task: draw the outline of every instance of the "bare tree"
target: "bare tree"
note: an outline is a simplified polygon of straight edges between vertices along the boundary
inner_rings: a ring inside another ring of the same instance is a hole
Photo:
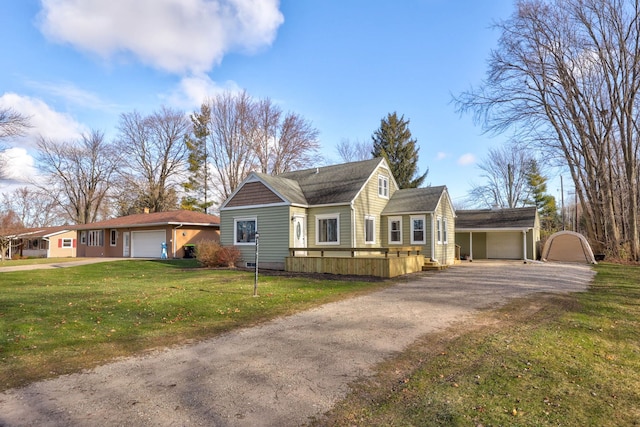
[[[7,209],[15,212],[18,218],[25,227],[30,228],[52,226],[61,223],[64,214],[54,198],[49,191],[45,191],[34,187],[23,186],[15,189],[12,192],[3,194],[3,206]]]
[[[0,107],[0,140],[5,138],[23,135],[26,129],[30,127],[29,121],[27,117],[10,108],[4,108]]]
[[[318,136],[318,130],[313,127],[311,123],[298,114],[291,112],[284,114],[278,105],[273,104],[268,97],[254,102],[253,108],[254,116],[254,149],[259,162],[261,172],[274,175],[308,167],[316,161],[319,147]]]
[[[120,151],[124,156],[126,167],[121,175],[124,185],[124,192],[132,193],[134,198],[142,208],[147,208],[153,213],[177,208],[178,200],[175,188],[180,185],[181,175],[185,170],[188,151],[184,141],[191,131],[191,124],[188,118],[183,112],[164,107],[148,116],[144,116],[137,112],[122,114],[120,118],[118,144]]]
[[[212,166],[210,173],[219,202],[228,198],[247,175],[255,170],[274,175],[309,166],[318,159],[318,130],[313,127],[311,123],[299,115],[291,112],[285,113],[268,98],[255,100],[244,91],[240,93],[225,92],[207,100],[201,107],[200,111],[192,115],[196,133],[189,141],[194,154],[203,155],[208,159],[201,163]],[[206,147],[202,148],[199,143],[194,145],[199,138],[206,138]],[[204,174],[196,169],[190,171],[194,176]],[[206,129],[201,128],[206,123]]]
[[[352,162],[370,159],[372,157],[373,145],[371,142],[357,140],[353,142],[348,139],[342,139],[336,147],[338,154],[343,162]]]
[[[607,249],[615,256],[622,255],[620,248],[628,246],[631,259],[640,260],[640,237],[638,231],[638,144],[640,129],[638,96],[640,88],[640,2],[627,0],[521,0],[516,3],[516,11],[510,19],[496,24],[502,33],[498,47],[490,56],[488,78],[480,88],[463,93],[456,101],[460,111],[472,111],[489,131],[500,132],[514,128],[522,139],[538,145],[549,155],[561,158],[572,177],[582,211],[588,237],[601,249]]]
[[[104,134],[98,131],[83,135],[81,141],[58,143],[54,141],[41,138],[38,143],[39,153],[38,161],[41,169],[48,177],[48,184],[40,187],[54,198],[56,202],[64,211],[66,217],[74,223],[83,224],[96,221],[110,190],[115,172],[118,170],[121,158],[115,147],[104,140]]]
[[[19,220],[18,216],[13,211],[9,210],[7,211],[0,212],[0,261],[4,261],[9,251],[9,249],[16,234],[17,234],[25,228]]]
[[[24,133],[30,126],[28,118],[21,114],[10,108],[4,108],[0,107],[0,141],[7,138],[23,135]],[[6,146],[0,145],[0,179],[6,179],[7,175],[7,166],[8,160],[4,155],[7,148]]]
[[[469,200],[472,204],[489,208],[497,207],[502,208],[512,208],[524,206],[529,198],[528,174],[533,158],[526,149],[515,145],[506,145],[499,148],[490,149],[486,158],[477,164],[481,172],[480,176],[484,179],[485,183],[480,185],[473,185],[469,195]]]

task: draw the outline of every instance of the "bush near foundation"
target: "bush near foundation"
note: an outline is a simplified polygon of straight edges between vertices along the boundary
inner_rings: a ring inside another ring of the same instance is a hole
[[[206,267],[235,267],[236,263],[241,259],[241,254],[238,248],[234,246],[221,246],[217,241],[202,241],[197,244],[195,250],[196,258],[200,264]]]

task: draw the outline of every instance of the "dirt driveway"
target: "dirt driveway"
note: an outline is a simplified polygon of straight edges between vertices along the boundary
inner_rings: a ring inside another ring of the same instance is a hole
[[[115,362],[83,373],[64,376],[0,394],[0,426],[274,426],[297,426],[326,411],[348,392],[348,383],[360,377],[370,375],[374,366],[426,334],[443,329],[458,321],[471,321],[478,310],[498,307],[508,300],[537,292],[572,292],[585,290],[595,273],[586,265],[496,263],[475,262],[459,265],[442,272],[417,275],[385,290],[365,296],[327,305],[302,313],[231,333],[200,343]]]

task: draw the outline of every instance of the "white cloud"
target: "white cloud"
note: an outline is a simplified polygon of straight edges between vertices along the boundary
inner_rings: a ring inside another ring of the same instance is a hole
[[[436,154],[436,160],[440,161],[448,157],[447,153],[441,151]]]
[[[80,50],[97,54],[105,58],[124,53],[134,55],[142,62],[156,68],[179,74],[193,73],[198,74],[206,72],[219,63],[228,51],[253,51],[271,44],[275,38],[277,29],[285,21],[279,9],[279,0],[55,0],[42,0],[43,8],[39,16],[41,31],[49,38],[61,43],[68,43]]]
[[[96,94],[83,89],[70,82],[47,82],[27,81],[27,84],[32,88],[43,91],[56,97],[88,109],[108,111],[114,111],[118,109],[118,106],[106,103]]]
[[[457,164],[463,166],[471,165],[475,163],[476,163],[476,156],[471,153],[467,153],[458,158]]]
[[[10,148],[0,153],[0,162],[7,167],[2,172],[6,174],[6,178],[11,181],[25,183],[31,182],[38,174],[33,157],[23,148]]]
[[[0,98],[0,107],[5,108],[11,108],[24,116],[28,117],[31,127],[26,131],[26,135],[7,141],[10,145],[18,145],[30,147],[35,147],[37,141],[40,136],[54,140],[72,140],[79,139],[82,133],[86,131],[85,127],[73,119],[70,115],[61,113],[54,110],[48,105],[40,99],[20,95],[13,93],[5,93]]]
[[[241,88],[233,81],[229,81],[222,85],[218,84],[205,74],[199,74],[182,78],[177,88],[170,94],[166,97],[171,105],[184,109],[190,110],[199,108],[204,100],[226,91],[236,92],[240,92]]]

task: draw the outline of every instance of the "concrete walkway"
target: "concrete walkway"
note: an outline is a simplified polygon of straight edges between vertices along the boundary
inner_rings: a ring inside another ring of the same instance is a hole
[[[244,329],[196,344],[157,352],[108,364],[89,371],[40,382],[0,394],[0,426],[299,426],[327,411],[349,391],[349,383],[357,378],[371,375],[376,365],[405,348],[421,336],[441,330],[459,321],[471,321],[478,310],[498,307],[511,299],[539,292],[572,292],[585,290],[595,273],[588,265],[493,263],[473,262],[456,266],[445,271],[418,275],[387,289],[365,296],[330,304],[292,316],[278,319],[256,327]]]
[[[14,266],[0,264],[0,273],[4,272],[21,271],[45,269],[64,268],[74,267],[76,266],[90,264],[123,260],[129,260],[132,258],[83,258],[81,259],[75,259],[71,261],[54,262],[50,263],[34,264]]]

